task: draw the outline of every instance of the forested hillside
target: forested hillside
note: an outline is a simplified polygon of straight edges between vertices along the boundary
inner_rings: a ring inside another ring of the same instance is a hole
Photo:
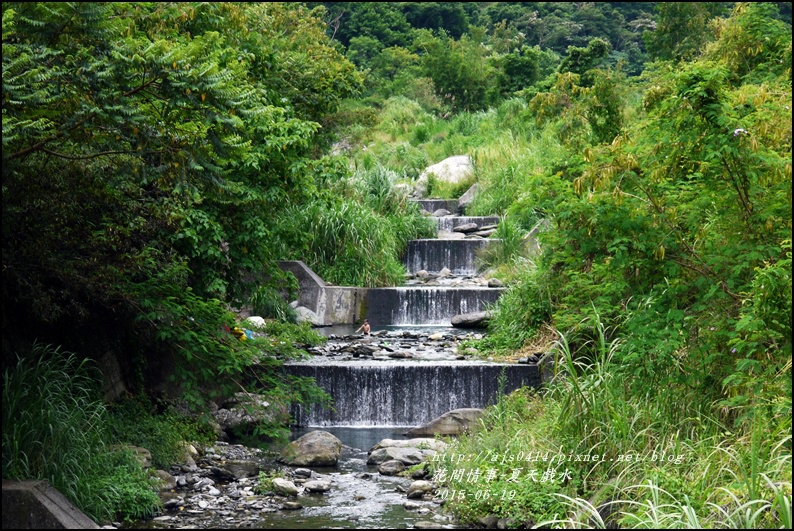
[[[405,194],[425,167],[453,155],[472,155],[475,175],[458,189],[431,182],[429,196],[454,197],[476,182],[480,190],[468,213],[501,216],[498,247],[481,257],[484,270],[510,287],[495,309],[486,339],[471,345],[484,355],[511,358],[543,351],[554,354],[556,379],[541,391],[515,393],[491,410],[484,432],[460,439],[460,453],[548,451],[615,458],[631,454],[686,456],[674,464],[642,461],[609,468],[571,462],[566,475],[517,487],[506,481],[483,486],[460,480],[449,466],[446,489],[463,494],[448,505],[465,523],[490,515],[523,524],[554,520],[607,524],[602,502],[615,500],[613,517],[626,527],[791,527],[791,3],[522,2],[142,3],[3,3],[3,477],[52,477],[55,470],[35,467],[22,441],[46,436],[48,422],[39,418],[40,433],[21,422],[30,390],[54,374],[36,370],[52,362],[89,380],[80,361],[114,357],[132,395],[146,397],[155,387],[197,411],[242,386],[280,404],[322,398],[304,381],[250,375],[252,362],[274,368],[299,351],[291,345],[322,341],[289,308],[298,284],[275,265],[279,259],[302,259],[325,280],[338,285],[385,286],[403,282],[402,254],[409,239],[427,237],[435,229]],[[151,512],[157,501],[120,497],[91,507],[91,488],[61,485],[96,519]],[[230,332],[242,306],[270,320],[264,338],[241,342]],[[163,410],[144,400],[143,412],[114,416],[85,445],[117,442],[122,420]],[[77,394],[101,410],[97,392],[63,382],[63,395]],[[526,248],[523,237],[539,225],[541,254]],[[101,477],[103,465],[68,476]],[[274,437],[284,418],[262,430]],[[147,491],[139,477],[131,491]]]

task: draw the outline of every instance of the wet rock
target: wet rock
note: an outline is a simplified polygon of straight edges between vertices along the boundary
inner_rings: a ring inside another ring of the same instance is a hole
[[[485,311],[454,315],[451,319],[452,326],[458,328],[483,328],[487,326],[487,324],[491,317],[491,312]]]
[[[327,481],[315,480],[304,482],[304,487],[307,491],[312,492],[316,492],[320,493],[329,491],[331,488],[331,483]]]
[[[423,480],[420,480],[412,482],[408,489],[407,496],[410,499],[414,499],[423,497],[426,493],[431,493],[433,489],[433,485],[431,482]]]
[[[478,408],[463,408],[450,411],[422,426],[405,432],[405,435],[411,437],[417,437],[439,435],[459,435],[471,429],[483,414],[483,410]]]
[[[405,470],[405,465],[399,460],[394,459],[392,460],[384,461],[378,466],[378,470],[381,474],[389,476],[393,476],[399,474]]]
[[[272,483],[274,492],[286,496],[298,496],[299,490],[295,484],[291,481],[287,480],[283,478],[273,478]]]
[[[303,507],[300,503],[289,501],[291,502],[286,502],[280,507],[284,510],[299,510],[303,508]]]
[[[310,432],[289,444],[286,453],[283,457],[283,461],[291,465],[304,466],[334,466],[338,461],[342,446],[342,442],[336,437],[330,433],[320,430]]]

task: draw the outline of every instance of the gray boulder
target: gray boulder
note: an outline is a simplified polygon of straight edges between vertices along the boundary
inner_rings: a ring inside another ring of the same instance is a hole
[[[404,471],[406,467],[401,461],[395,459],[382,462],[378,467],[379,473],[383,475],[392,476],[396,475]]]
[[[436,164],[429,166],[420,174],[415,187],[416,194],[420,197],[424,197],[427,192],[429,177],[432,173],[438,181],[455,184],[466,179],[472,175],[474,170],[473,164],[469,155],[459,155],[447,158]]]
[[[438,435],[459,435],[472,429],[483,414],[483,410],[478,408],[463,408],[452,410],[446,413],[424,425],[405,432],[405,435],[411,437],[424,437]]]
[[[433,484],[431,482],[423,480],[415,481],[409,486],[407,496],[410,499],[422,498],[424,494],[432,492],[433,488]]]
[[[288,464],[296,466],[333,466],[337,464],[343,443],[336,437],[330,433],[318,430],[310,432],[289,444],[281,460]]]
[[[479,312],[474,312],[463,314],[459,314],[452,317],[451,322],[452,326],[458,328],[483,328],[487,326],[488,322],[491,317],[491,313],[486,311]]]
[[[471,204],[474,199],[479,191],[479,183],[474,183],[458,200],[458,213],[461,214],[465,213],[466,207]]]
[[[399,461],[405,465],[410,466],[423,462],[426,458],[435,454],[434,450],[422,450],[415,448],[408,448],[389,447],[377,449],[371,452],[367,460],[367,464],[374,465],[383,463],[387,461],[394,460]]]
[[[278,494],[286,496],[297,496],[299,492],[298,487],[292,482],[283,478],[274,478],[272,481],[273,491]]]

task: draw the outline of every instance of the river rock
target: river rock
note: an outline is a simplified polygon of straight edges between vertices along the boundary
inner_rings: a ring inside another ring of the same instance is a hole
[[[303,507],[300,503],[289,501],[291,502],[286,502],[280,507],[284,510],[299,510],[303,508]]]
[[[397,460],[408,466],[414,465],[423,462],[426,458],[435,454],[434,450],[422,450],[415,448],[407,448],[389,447],[375,450],[371,452],[366,463],[375,466],[390,460]]]
[[[458,200],[458,212],[462,214],[475,198],[479,191],[479,183],[474,183]]]
[[[432,438],[419,437],[405,440],[383,439],[369,450],[369,453],[382,448],[394,447],[401,448],[412,448],[433,450],[437,452],[445,451],[447,444],[443,441]]]
[[[303,485],[306,490],[310,492],[320,492],[318,493],[326,492],[331,489],[331,483],[327,481],[317,480],[308,481]]]
[[[451,319],[452,326],[458,328],[482,328],[487,326],[487,324],[491,317],[491,312],[485,311],[454,315]]]
[[[384,461],[378,466],[378,470],[380,474],[390,476],[398,475],[405,470],[405,465],[399,460],[394,459],[392,460]]]
[[[272,481],[273,491],[279,494],[286,496],[297,496],[299,492],[298,488],[293,482],[283,478],[274,478]]]
[[[407,496],[410,499],[422,498],[424,494],[432,492],[433,488],[433,484],[431,482],[423,480],[415,481],[409,486]]]
[[[307,433],[295,441],[290,443],[282,459],[287,464],[298,466],[333,466],[337,464],[343,443],[336,437],[328,432],[318,430]]]
[[[441,182],[452,183],[458,183],[469,177],[474,171],[472,160],[468,155],[458,155],[447,158],[436,164],[427,167],[420,175],[417,180],[415,187],[415,191],[418,197],[423,197],[427,193],[429,177],[432,173],[436,179]]]
[[[463,408],[452,410],[446,413],[424,425],[405,432],[405,436],[416,437],[440,435],[459,435],[471,429],[477,422],[483,413],[483,410],[478,408]]]
[[[175,488],[177,483],[176,478],[169,473],[165,471],[157,469],[155,472],[157,476],[162,482],[160,490],[171,490]]]

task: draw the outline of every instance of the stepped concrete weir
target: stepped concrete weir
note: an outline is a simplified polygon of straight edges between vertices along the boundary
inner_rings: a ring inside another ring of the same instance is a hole
[[[416,337],[406,329],[400,332],[401,342],[388,344],[382,339],[380,327],[452,326],[452,317],[487,311],[505,291],[500,287],[486,287],[488,282],[479,276],[475,259],[479,251],[498,240],[489,237],[500,220],[497,216],[438,216],[439,238],[409,241],[403,261],[411,278],[401,287],[370,288],[348,297],[352,308],[330,302],[341,301],[343,293],[338,288],[327,285],[300,264],[283,264],[284,268],[300,276],[301,288],[312,291],[300,299],[328,319],[332,317],[329,307],[335,308],[334,319],[346,315],[348,320],[326,324],[352,324],[366,317],[376,331],[374,337],[347,336],[327,351],[317,351],[311,360],[290,362],[284,365],[284,371],[291,376],[313,378],[333,399],[333,409],[295,405],[291,412],[295,425],[303,427],[414,427],[425,424],[452,410],[466,408],[483,408],[496,402],[501,395],[525,386],[539,386],[540,375],[537,365],[488,362],[466,358],[441,331],[431,335],[421,344],[411,344]],[[443,209],[453,212],[459,211],[456,200],[423,200],[418,202],[428,213]],[[340,341],[334,333],[328,337]]]
[[[424,199],[415,201],[420,207],[423,210],[431,214],[440,209],[446,210],[453,214],[457,212],[458,208],[458,200],[433,199]]]
[[[439,231],[452,231],[459,226],[473,223],[478,225],[480,227],[491,225],[497,225],[501,219],[497,216],[445,216],[437,218],[437,222]]]
[[[453,275],[476,275],[477,271],[475,260],[477,251],[496,241],[497,240],[480,238],[472,239],[425,239],[413,240],[409,242],[404,260],[408,272],[414,274],[422,270],[430,272],[439,272],[445,268],[449,269]]]
[[[427,423],[450,410],[462,408],[482,408],[495,403],[501,393],[507,393],[524,386],[537,386],[540,382],[539,370],[536,365],[502,364],[471,361],[423,362],[386,362],[382,361],[348,362],[324,361],[320,363],[289,363],[283,367],[289,375],[315,378],[317,384],[334,398],[334,411],[314,407],[294,406],[292,414],[297,425],[321,427],[342,426],[370,427],[375,426],[413,427]]]
[[[373,288],[368,291],[368,317],[371,322],[380,325],[436,325],[449,326],[453,317],[459,314],[472,313],[486,310],[488,305],[494,304],[503,292],[503,288],[473,287],[398,287],[394,288]]]

